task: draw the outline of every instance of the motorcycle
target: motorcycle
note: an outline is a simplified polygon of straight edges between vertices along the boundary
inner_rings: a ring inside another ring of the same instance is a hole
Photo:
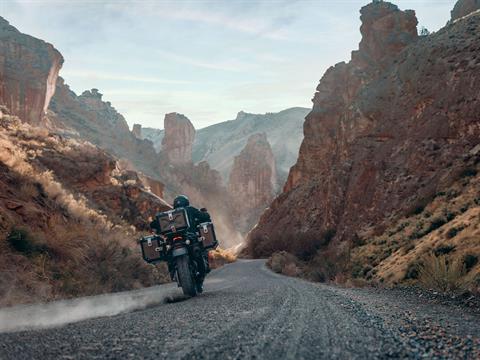
[[[198,224],[196,233],[189,232],[190,225],[186,210],[182,208],[172,210],[157,214],[156,218],[159,224],[160,229],[156,235],[146,236],[140,239],[140,243],[144,260],[149,263],[157,263],[163,261],[167,262],[172,281],[176,281],[178,286],[181,287],[184,294],[191,297],[195,296],[203,290],[203,281],[207,268],[207,263],[204,257],[211,250],[217,247],[218,243],[216,239],[213,223],[209,222]]]

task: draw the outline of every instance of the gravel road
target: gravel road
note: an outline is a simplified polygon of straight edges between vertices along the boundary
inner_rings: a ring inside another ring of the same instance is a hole
[[[443,304],[413,292],[397,290],[348,289],[317,284],[277,275],[269,271],[261,260],[243,260],[214,271],[208,277],[204,294],[188,300],[180,296],[181,291],[168,286],[148,289],[149,299],[157,290],[159,299],[137,307],[126,307],[124,313],[81,321],[54,328],[0,333],[0,359],[84,359],[99,358],[122,359],[126,358],[171,359],[304,359],[437,358],[480,358],[480,314],[463,307]],[[11,309],[19,319],[23,310]],[[35,313],[29,306],[29,314]],[[109,299],[104,296],[102,302]]]

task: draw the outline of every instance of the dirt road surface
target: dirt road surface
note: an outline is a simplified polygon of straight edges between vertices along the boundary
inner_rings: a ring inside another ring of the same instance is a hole
[[[266,268],[263,260],[243,260],[214,271],[207,278],[204,294],[189,300],[181,296],[181,290],[171,284],[138,291],[53,303],[46,306],[29,306],[0,310],[0,359],[89,359],[98,358],[121,359],[299,359],[450,358],[480,358],[480,315],[471,309],[442,302],[408,290],[349,289],[310,283],[302,280],[276,275]],[[22,330],[29,326],[34,329]]]

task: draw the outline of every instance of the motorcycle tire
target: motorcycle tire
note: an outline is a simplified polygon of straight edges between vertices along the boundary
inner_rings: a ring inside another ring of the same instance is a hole
[[[193,297],[197,295],[197,291],[195,282],[190,268],[189,259],[188,255],[177,257],[176,260],[178,279],[182,288],[184,295],[188,296]]]

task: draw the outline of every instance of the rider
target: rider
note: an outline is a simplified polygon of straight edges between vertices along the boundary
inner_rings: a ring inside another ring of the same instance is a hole
[[[189,221],[190,226],[187,230],[187,233],[192,237],[197,238],[197,226],[201,223],[206,222],[210,222],[211,218],[207,210],[203,208],[200,210],[190,205],[188,197],[184,195],[179,195],[174,199],[173,206],[175,209],[180,208],[185,208]],[[200,293],[203,289],[203,281],[206,275],[210,271],[208,259],[208,252],[202,248],[201,252],[197,258],[197,261],[199,273],[197,287]],[[157,230],[159,226],[156,219],[150,224],[151,228]]]

